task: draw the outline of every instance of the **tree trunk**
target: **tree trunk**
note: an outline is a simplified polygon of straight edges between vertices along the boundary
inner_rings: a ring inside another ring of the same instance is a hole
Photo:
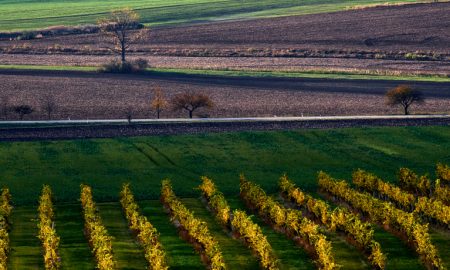
[[[191,118],[192,120],[193,116],[193,111],[190,110],[189,113],[189,118]]]
[[[409,114],[408,109],[408,107],[410,106],[406,105],[404,107],[404,114],[407,115]]]
[[[157,119],[160,119],[160,110],[157,110]]]
[[[122,64],[126,61],[125,56],[126,52],[124,51],[126,51],[125,47],[125,43],[123,42],[121,42],[121,58]]]

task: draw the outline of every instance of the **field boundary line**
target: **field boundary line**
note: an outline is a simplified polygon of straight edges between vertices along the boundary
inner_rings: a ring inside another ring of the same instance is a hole
[[[371,115],[363,116],[359,115],[351,116],[317,116],[283,117],[253,117],[231,118],[195,118],[191,119],[179,118],[155,119],[135,119],[130,122],[133,124],[165,124],[188,123],[202,123],[245,122],[280,122],[315,121],[364,120],[383,120],[398,119],[402,120],[407,119],[450,119],[450,115],[443,114],[441,115]],[[76,119],[70,120],[57,120],[17,121],[0,121],[0,127],[4,125],[11,126],[17,126],[30,124],[33,125],[38,125],[42,124],[47,125],[73,125],[108,124],[127,124],[129,123],[127,119],[96,119],[88,120]]]

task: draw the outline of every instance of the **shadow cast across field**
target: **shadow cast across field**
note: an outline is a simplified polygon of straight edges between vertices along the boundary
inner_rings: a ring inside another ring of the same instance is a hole
[[[42,77],[81,79],[85,78],[94,79],[106,79],[110,78],[115,80],[124,81],[158,82],[158,84],[171,83],[186,85],[194,85],[213,87],[221,87],[225,86],[243,90],[248,89],[264,91],[305,91],[319,93],[353,93],[373,95],[384,95],[387,90],[403,83],[412,84],[423,91],[426,97],[450,98],[450,82],[436,82],[389,80],[355,79],[317,78],[310,78],[304,77],[300,78],[286,77],[258,77],[236,74],[237,76],[230,75],[196,74],[177,72],[152,70],[131,74],[114,74],[91,71],[65,70],[0,69],[0,75],[33,76]]]

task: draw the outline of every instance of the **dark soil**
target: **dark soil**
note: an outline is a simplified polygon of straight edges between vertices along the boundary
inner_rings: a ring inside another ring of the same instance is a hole
[[[450,56],[450,3],[446,2],[369,8],[322,14],[227,22],[220,22],[153,29],[149,39],[136,47],[135,50],[159,55],[203,56],[299,56],[304,57],[313,56],[317,57],[332,56],[364,58],[404,58],[406,52],[421,54],[430,61]],[[70,54],[75,53],[101,53],[106,51],[99,50],[103,45],[98,34],[87,34],[83,35],[61,36],[24,41],[0,40],[0,50],[14,52],[61,52]]]
[[[156,114],[150,107],[154,88],[159,85],[168,99],[179,93],[192,91],[204,93],[212,99],[215,105],[211,110],[201,109],[194,112],[195,117],[249,117],[361,115],[402,114],[402,108],[386,106],[384,94],[387,90],[405,82],[399,81],[319,79],[297,78],[262,78],[189,75],[179,75],[159,73],[151,73],[144,75],[116,75],[91,72],[0,70],[0,99],[8,98],[8,106],[30,105],[36,110],[30,115],[26,115],[24,120],[47,120],[47,115],[44,109],[44,97],[51,96],[57,105],[55,112],[51,115],[51,119],[125,119],[128,111],[132,112],[132,118],[155,118]],[[411,113],[429,114],[434,113],[450,113],[450,83],[416,82],[412,86],[422,90],[427,101],[423,104],[412,104]],[[161,118],[186,118],[188,114],[183,111],[174,111],[168,108],[161,113]],[[15,120],[19,118],[17,114],[9,111],[8,120]]]

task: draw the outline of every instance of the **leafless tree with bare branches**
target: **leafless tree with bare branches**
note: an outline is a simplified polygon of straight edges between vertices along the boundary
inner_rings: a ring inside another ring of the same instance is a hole
[[[8,114],[11,109],[9,105],[9,96],[5,95],[4,95],[0,97],[0,112],[2,116],[3,120],[8,120]]]
[[[106,47],[110,50],[121,55],[122,65],[126,60],[126,54],[130,47],[137,42],[148,38],[149,33],[149,29],[140,24],[139,21],[140,17],[138,13],[129,8],[123,8],[125,9],[116,10],[111,13],[109,17],[99,20],[98,24],[105,40],[110,46]]]
[[[20,120],[23,120],[24,116],[30,114],[34,112],[34,108],[29,105],[18,105],[13,107],[14,112],[18,114]]]
[[[134,108],[130,106],[125,109],[125,116],[128,122],[128,124],[131,124],[133,116],[134,116]]]
[[[40,103],[42,110],[46,113],[48,121],[49,120],[52,118],[52,113],[54,113],[57,109],[57,104],[53,96],[51,95],[46,95],[44,96],[43,96]]]

